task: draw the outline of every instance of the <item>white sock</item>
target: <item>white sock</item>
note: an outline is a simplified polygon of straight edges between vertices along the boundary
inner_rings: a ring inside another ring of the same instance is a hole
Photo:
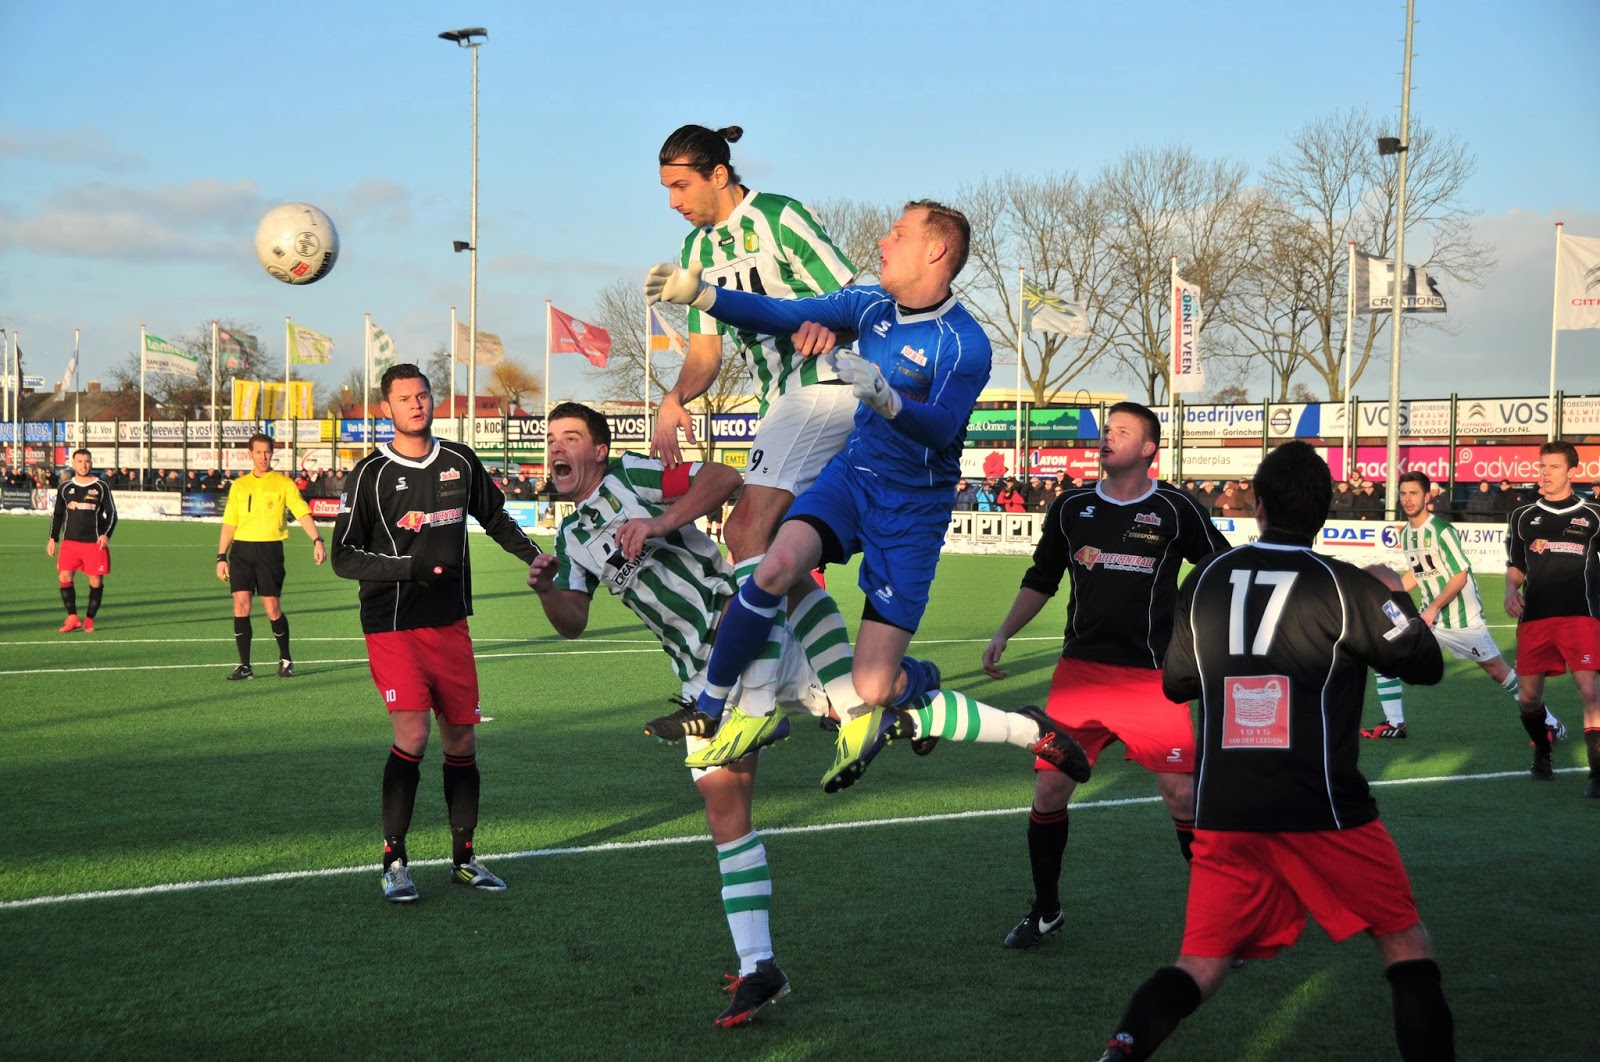
[[[1391,726],[1398,727],[1405,724],[1402,688],[1402,683],[1398,680],[1379,675],[1375,679],[1381,706],[1387,720]]]
[[[753,831],[743,837],[717,846],[719,870],[722,880],[721,895],[726,917],[740,963],[740,975],[754,973],[757,961],[773,958],[769,921],[772,884],[765,849],[758,833]]]

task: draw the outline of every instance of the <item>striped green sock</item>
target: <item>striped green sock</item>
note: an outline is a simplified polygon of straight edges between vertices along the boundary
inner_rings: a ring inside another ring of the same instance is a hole
[[[834,707],[841,713],[859,704],[852,681],[853,654],[844,620],[835,600],[819,587],[809,593],[794,611],[790,623],[790,627]]]
[[[753,973],[759,960],[773,958],[769,919],[772,885],[765,849],[758,833],[753,831],[737,840],[716,846],[722,883],[721,893],[725,914],[739,959],[741,975]]]
[[[961,742],[1008,743],[1025,749],[1039,741],[1038,726],[1032,720],[979,702],[964,694],[942,689],[908,706],[914,722],[914,738],[935,737]]]
[[[1377,675],[1375,679],[1381,706],[1387,720],[1391,726],[1399,727],[1405,724],[1402,685],[1399,680]]]

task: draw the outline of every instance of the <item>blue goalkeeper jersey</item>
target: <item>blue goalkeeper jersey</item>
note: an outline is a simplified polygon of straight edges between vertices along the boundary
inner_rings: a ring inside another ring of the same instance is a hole
[[[952,490],[960,476],[959,461],[971,412],[990,375],[992,354],[988,336],[953,294],[931,310],[911,312],[900,307],[880,286],[844,288],[821,296],[799,299],[778,299],[720,288],[709,316],[741,328],[752,328],[769,335],[793,333],[806,321],[815,321],[835,331],[855,331],[860,355],[875,364],[904,401],[900,413],[891,421],[862,403],[841,459],[887,483],[903,488]]]

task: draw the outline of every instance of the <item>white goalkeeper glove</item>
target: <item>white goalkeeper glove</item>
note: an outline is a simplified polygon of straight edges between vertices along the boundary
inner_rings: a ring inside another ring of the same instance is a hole
[[[851,385],[854,395],[887,419],[895,419],[902,407],[902,397],[889,385],[877,365],[855,353],[847,350],[840,350],[834,356],[835,368],[841,380]]]
[[[716,298],[716,288],[700,279],[704,267],[697,263],[683,269],[670,263],[657,263],[648,271],[643,288],[647,305],[660,301],[691,306],[702,311],[709,310]]]

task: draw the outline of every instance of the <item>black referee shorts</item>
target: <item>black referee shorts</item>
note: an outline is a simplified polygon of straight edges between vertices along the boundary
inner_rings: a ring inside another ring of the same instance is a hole
[[[254,542],[235,540],[232,544],[229,561],[229,585],[232,592],[246,591],[266,597],[280,597],[285,579],[284,549],[282,541]]]

